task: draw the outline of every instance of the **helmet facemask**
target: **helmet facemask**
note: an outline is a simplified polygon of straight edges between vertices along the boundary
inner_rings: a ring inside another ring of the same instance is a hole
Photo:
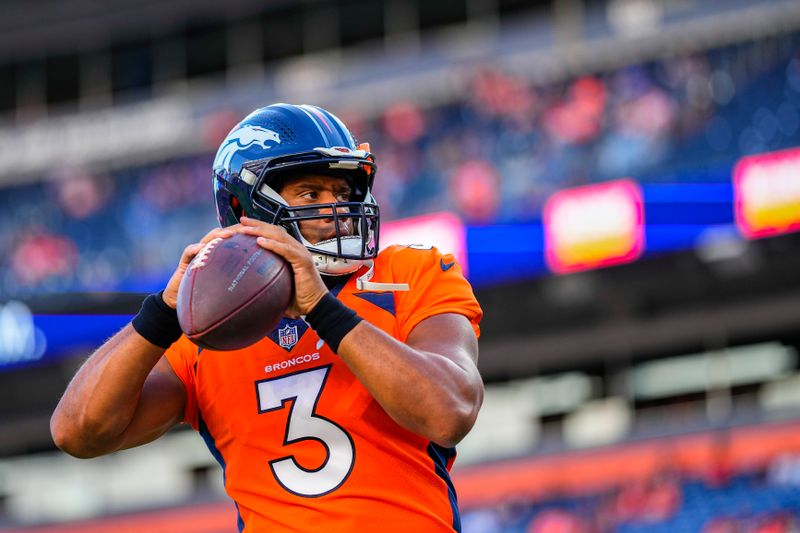
[[[280,225],[311,252],[316,268],[325,275],[342,275],[354,272],[378,254],[379,208],[370,190],[375,166],[371,155],[366,153],[356,153],[345,159],[338,154],[329,154],[333,149],[316,148],[314,155],[322,155],[323,159],[299,156],[283,159],[248,162],[243,168],[239,178],[251,185],[250,203],[253,212],[248,215],[272,224]],[[278,191],[286,177],[315,172],[324,176],[346,179],[352,190],[350,201],[296,206],[290,206]],[[313,244],[302,233],[301,226],[304,221],[331,220],[336,234],[332,237]],[[337,155],[333,161],[329,155]]]

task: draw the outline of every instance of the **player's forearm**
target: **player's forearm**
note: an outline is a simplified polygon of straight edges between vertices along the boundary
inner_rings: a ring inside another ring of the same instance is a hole
[[[364,320],[343,338],[338,354],[384,409],[398,424],[445,447],[452,447],[462,439],[473,426],[483,398],[483,387],[478,371],[469,365],[463,368],[450,359],[438,354],[415,349],[395,339]]]
[[[51,432],[56,444],[66,452],[81,457],[89,457],[111,452],[118,448],[121,435],[133,419],[145,380],[156,363],[163,354],[164,349],[153,345],[141,337],[131,326],[129,324],[97,350],[84,364],[69,384],[51,419]]]

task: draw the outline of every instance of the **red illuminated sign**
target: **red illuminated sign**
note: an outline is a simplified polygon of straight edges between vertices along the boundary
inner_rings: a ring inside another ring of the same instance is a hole
[[[734,203],[736,224],[743,235],[751,239],[765,237],[800,230],[800,148],[745,157],[736,165],[733,178],[734,188]]]
[[[559,274],[629,262],[639,257],[644,249],[644,215],[642,194],[639,186],[633,180],[620,180],[612,182],[586,186],[557,192],[548,199],[544,211],[546,260],[550,269]]]
[[[380,229],[380,248],[384,249],[392,244],[415,245],[426,247],[434,246],[443,253],[452,253],[460,265],[465,275],[467,274],[466,230],[460,218],[454,214],[447,212],[442,212],[382,223]]]

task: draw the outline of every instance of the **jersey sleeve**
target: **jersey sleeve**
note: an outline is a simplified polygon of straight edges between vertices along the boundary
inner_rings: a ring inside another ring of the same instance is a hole
[[[464,276],[460,265],[451,254],[442,254],[437,248],[423,249],[408,247],[399,247],[392,256],[393,279],[404,279],[409,285],[409,291],[396,293],[397,321],[401,340],[405,342],[416,325],[427,318],[443,313],[456,313],[465,316],[470,322],[477,336],[481,335],[479,325],[483,312],[474,294],[471,286]]]
[[[198,428],[198,412],[195,375],[196,377],[196,363],[198,355],[198,347],[195,345],[183,335],[179,340],[172,344],[166,351],[164,355],[167,359],[173,370],[178,377],[183,383],[186,391],[186,405],[184,411],[183,422],[190,424],[196,431]]]

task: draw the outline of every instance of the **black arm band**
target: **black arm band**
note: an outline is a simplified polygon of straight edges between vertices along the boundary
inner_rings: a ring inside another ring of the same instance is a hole
[[[149,295],[144,301],[139,312],[131,321],[133,328],[144,338],[151,343],[162,348],[167,349],[181,337],[182,331],[178,319],[176,309],[171,308],[163,301],[162,292]]]
[[[311,328],[315,330],[321,339],[336,353],[341,342],[345,335],[351,331],[362,319],[353,311],[331,294],[327,293],[307,315],[305,319]]]

